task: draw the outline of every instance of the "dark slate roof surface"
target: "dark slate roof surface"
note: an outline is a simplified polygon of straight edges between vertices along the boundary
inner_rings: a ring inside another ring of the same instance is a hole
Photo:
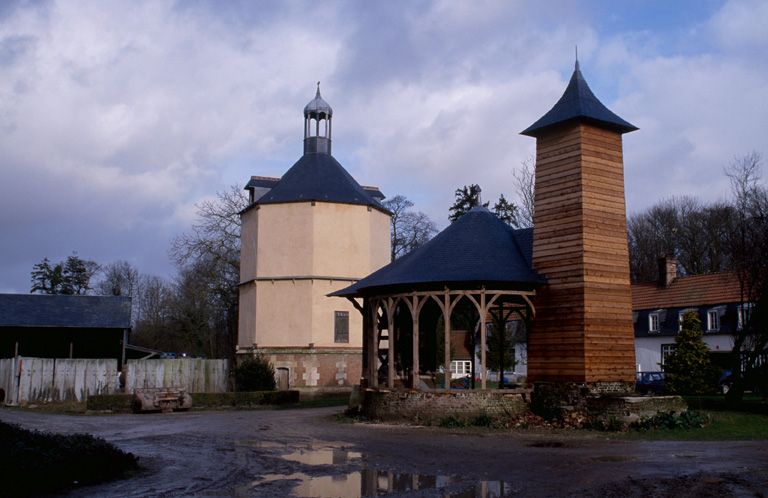
[[[362,187],[357,182],[331,155],[320,153],[310,153],[302,156],[282,177],[273,188],[258,200],[255,204],[266,204],[290,202],[310,201],[333,202],[364,205],[388,212],[381,203]]]
[[[532,230],[514,230],[485,208],[475,207],[445,229],[424,245],[348,287],[332,294],[336,296],[349,296],[363,294],[371,289],[390,286],[466,282],[491,282],[532,286],[546,282],[544,278],[531,269],[530,261]]]
[[[131,327],[131,297],[125,297],[22,294],[0,294],[0,327],[55,327],[88,328],[113,328],[126,329]]]
[[[592,92],[582,74],[577,61],[570,81],[563,95],[550,111],[521,133],[525,135],[536,136],[546,129],[553,126],[573,120],[580,119],[623,133],[634,131],[638,128],[624,120],[604,106]]]

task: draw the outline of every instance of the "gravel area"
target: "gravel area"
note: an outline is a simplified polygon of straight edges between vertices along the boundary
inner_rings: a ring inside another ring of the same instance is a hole
[[[610,440],[597,432],[540,430],[506,432],[355,423],[339,418],[340,408],[244,411],[198,411],[168,414],[85,416],[58,415],[20,409],[0,409],[0,420],[35,429],[66,433],[84,432],[99,436],[138,456],[145,470],[135,477],[98,486],[74,488],[68,496],[121,497],[234,496],[239,497],[324,496],[420,496],[481,497],[516,496],[545,497],[569,496],[644,497],[662,496],[691,497],[766,496],[768,488],[768,445],[763,441],[695,442],[658,442]]]

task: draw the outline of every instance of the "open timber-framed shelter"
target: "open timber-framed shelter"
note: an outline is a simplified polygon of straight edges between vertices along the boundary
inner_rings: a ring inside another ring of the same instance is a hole
[[[443,388],[450,389],[451,338],[456,311],[460,305],[473,307],[479,323],[480,376],[481,388],[486,389],[487,377],[486,345],[487,339],[486,321],[490,314],[496,322],[505,323],[513,313],[528,321],[536,313],[533,301],[537,287],[546,281],[531,268],[532,231],[528,229],[514,230],[485,208],[476,206],[424,245],[354,284],[330,295],[348,298],[363,315],[363,382],[366,387],[406,385],[414,389],[423,388],[422,375],[435,374],[442,363],[443,373]],[[443,326],[442,337],[438,337],[437,328],[441,318]],[[434,357],[423,358],[425,350],[435,351]]]

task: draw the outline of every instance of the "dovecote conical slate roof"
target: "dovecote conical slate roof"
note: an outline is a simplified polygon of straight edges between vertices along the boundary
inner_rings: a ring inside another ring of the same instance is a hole
[[[267,204],[314,201],[366,205],[388,213],[380,202],[358,184],[355,180],[332,155],[321,153],[309,153],[303,155],[281,178],[272,188],[254,204]]]
[[[621,133],[625,133],[637,130],[638,128],[624,120],[604,106],[591,91],[580,70],[578,61],[576,61],[575,68],[569,83],[564,93],[553,108],[528,128],[520,133],[524,135],[537,136],[545,130],[553,126],[573,120],[583,120]]]
[[[529,288],[545,282],[544,278],[536,273],[531,266],[532,229],[514,230],[484,207],[475,207],[445,229],[424,245],[348,287],[331,294],[333,296],[356,296],[369,294],[378,289],[399,286],[417,286],[443,284],[471,284],[476,283],[506,286],[514,285]]]

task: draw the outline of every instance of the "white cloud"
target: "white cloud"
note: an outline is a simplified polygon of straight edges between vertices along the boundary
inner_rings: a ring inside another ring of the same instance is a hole
[[[736,154],[764,147],[768,66],[765,61],[768,14],[764,2],[726,2],[704,26],[679,27],[674,37],[681,47],[702,47],[678,53],[664,43],[665,35],[651,26],[620,32],[606,31],[598,3],[549,2],[541,5],[495,1],[481,3],[447,2],[235,4],[231,3],[56,1],[9,9],[0,20],[0,228],[4,235],[0,287],[24,290],[30,267],[44,256],[64,257],[74,249],[101,262],[131,258],[146,272],[168,272],[167,241],[190,226],[196,202],[252,174],[281,175],[301,153],[301,111],[321,79],[323,94],[334,108],[334,153],[360,182],[377,184],[388,194],[404,193],[437,221],[444,224],[455,187],[479,182],[488,201],[512,192],[512,170],[533,153],[535,140],[517,135],[552,106],[564,90],[573,62],[573,45],[578,44],[584,74],[604,104],[642,129],[624,137],[629,208],[641,209],[672,193],[699,195],[708,200],[722,197],[727,189],[721,168]]]

